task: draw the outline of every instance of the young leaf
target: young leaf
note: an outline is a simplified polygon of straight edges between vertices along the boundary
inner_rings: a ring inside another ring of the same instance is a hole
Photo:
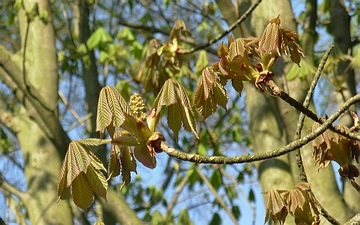
[[[67,172],[68,174],[67,165],[67,161],[68,157],[65,157],[64,163],[63,163],[61,171],[59,178],[57,187],[58,201],[61,199],[62,200],[66,199],[69,197],[70,193],[70,188],[67,184]]]
[[[169,113],[173,112],[174,108],[169,110],[168,111],[168,116],[172,117],[172,119],[176,120],[181,121],[185,129],[194,133],[197,138],[199,137],[196,132],[194,116],[192,111],[192,107],[190,101],[186,92],[180,83],[174,80],[168,79],[164,84],[157,96],[154,103],[154,108],[156,108],[156,115],[159,115],[162,109],[167,106],[168,107],[173,106],[180,110],[180,114],[178,113],[171,115]],[[169,123],[170,130],[171,128],[176,135],[180,129],[178,123],[174,122]]]
[[[209,61],[207,56],[207,52],[205,50],[202,50],[199,52],[199,56],[195,66],[195,72],[196,74],[200,74],[202,70],[206,68],[208,65],[209,67]]]
[[[175,137],[178,137],[178,131],[180,130],[181,126],[181,110],[179,104],[173,104],[168,107],[168,117],[167,115],[168,124],[169,128],[170,128],[173,130]]]
[[[86,177],[88,181],[89,184],[94,192],[106,200],[106,196],[108,185],[108,184],[104,175],[102,172],[96,169],[92,166],[89,166],[89,167],[86,173]]]
[[[221,174],[219,170],[215,170],[210,178],[210,180],[209,180],[212,185],[217,192],[218,190],[222,185],[222,178]]]
[[[87,180],[85,175],[82,171],[76,178],[73,183],[72,186],[72,190],[73,202],[79,207],[84,210],[85,214],[87,209],[90,205],[94,199],[93,191]]]
[[[96,131],[101,131],[99,132],[104,133],[105,129],[111,125],[118,129],[124,122],[127,117],[134,117],[132,113],[130,108],[126,102],[115,88],[109,86],[105,86],[101,91],[99,97],[99,102],[97,112],[97,122]]]
[[[86,173],[88,166],[89,166],[91,162],[91,158],[89,157],[88,152],[90,150],[86,150],[84,146],[75,141],[74,141],[69,144],[69,146],[68,151],[66,155],[67,169],[68,173],[67,174],[67,186],[69,187],[73,182],[76,177],[82,172]]]
[[[194,104],[201,114],[206,118],[215,112],[217,107],[215,106],[218,104],[225,109],[226,109],[227,98],[227,94],[222,84],[218,81],[218,77],[211,67],[206,67],[203,71],[202,75],[199,81],[198,86],[195,92],[194,100]]]
[[[109,159],[108,168],[108,179],[111,177],[115,177],[119,175],[120,173],[121,167],[120,162],[118,158],[118,153],[120,153],[120,149],[118,145],[112,145]]]
[[[125,147],[121,147],[120,159],[122,168],[122,179],[123,181],[120,189],[125,185],[130,183],[131,179],[131,177],[130,172],[132,171],[136,173],[136,162],[133,155],[131,148],[127,146],[123,146]]]
[[[265,223],[270,219],[274,222],[278,221],[279,219],[280,223],[284,223],[286,217],[288,213],[286,206],[284,201],[280,195],[279,191],[271,189],[267,192],[266,193],[266,210]]]
[[[176,20],[173,27],[171,32],[170,35],[170,39],[179,39],[180,37],[180,32],[185,36],[189,35],[190,36],[192,35],[190,31],[187,27],[184,21],[182,20]]]

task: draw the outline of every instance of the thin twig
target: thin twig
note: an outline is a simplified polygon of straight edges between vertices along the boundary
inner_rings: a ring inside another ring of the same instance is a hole
[[[238,224],[238,222],[237,220],[231,211],[227,206],[225,203],[214,188],[207,178],[203,173],[198,167],[195,167],[195,169],[199,175],[200,177],[208,187],[210,191],[211,191],[214,196],[216,200],[221,206],[229,216],[233,223],[234,224]]]
[[[331,52],[335,45],[331,45],[327,51],[326,51],[321,60],[308,91],[308,92],[302,105],[306,108],[308,108],[311,99],[315,88],[317,84],[325,64]],[[299,148],[296,152],[296,159],[300,172],[300,177],[301,181],[306,182],[307,182],[307,176],[305,172],[302,160],[300,149]],[[294,140],[297,140],[301,138],[301,131],[303,127],[304,123],[305,115],[302,111],[299,116],[296,130]]]
[[[207,42],[206,44],[195,47],[187,50],[179,51],[179,53],[184,54],[190,54],[196,51],[207,48],[227,35],[233,30],[247,18],[252,12],[261,2],[263,0],[259,0],[249,8],[241,17],[226,30],[224,32],[213,39]]]
[[[346,101],[342,107],[333,114],[326,120],[321,120],[322,124],[321,126],[312,132],[300,139],[292,142],[281,148],[270,151],[263,152],[254,154],[249,154],[238,156],[233,157],[219,156],[207,156],[196,154],[190,154],[179,151],[169,146],[163,142],[161,144],[161,149],[169,155],[169,156],[177,158],[181,160],[201,163],[222,164],[235,164],[258,161],[269,159],[281,156],[297,149],[305,145],[314,139],[321,134],[326,130],[334,126],[331,124],[341,115],[352,105],[360,101],[360,93]],[[355,139],[360,140],[360,138],[353,134],[349,134],[344,130],[340,128],[335,129],[340,132],[345,136],[350,136]],[[301,107],[303,107],[300,103]]]

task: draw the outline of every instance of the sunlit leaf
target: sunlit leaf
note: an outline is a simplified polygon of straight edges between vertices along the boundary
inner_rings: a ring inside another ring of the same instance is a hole
[[[111,36],[103,27],[99,27],[89,38],[87,41],[87,45],[90,50],[94,49],[96,47],[103,47],[103,45],[109,42],[113,42],[113,38]]]
[[[96,169],[92,166],[89,166],[89,167],[86,173],[86,177],[93,191],[100,196],[106,200],[106,196],[108,185],[106,178],[102,172]]]
[[[112,124],[115,128],[119,128],[124,122],[129,117],[133,117],[131,110],[127,103],[122,97],[119,93],[114,87],[106,86],[101,91],[99,97],[97,112],[97,122],[96,131],[101,131],[99,132],[104,133],[105,129]]]
[[[280,195],[279,191],[271,189],[267,192],[266,193],[266,202],[265,200],[266,206],[266,210],[265,223],[270,219],[274,222],[279,221],[283,224],[288,213],[286,206],[284,201]]]
[[[168,107],[168,117],[167,115],[168,124],[169,128],[173,131],[176,138],[178,137],[178,131],[180,130],[181,126],[181,110],[179,104],[173,104]]]
[[[94,198],[93,191],[84,173],[82,171],[76,178],[73,183],[72,186],[72,191],[73,201],[78,207],[82,209],[86,212],[91,203],[93,202]]]
[[[82,145],[75,141],[74,141],[69,144],[69,146],[67,154],[67,167],[68,171],[67,178],[67,186],[70,186],[73,182],[76,177],[82,172],[86,172],[88,167],[91,163],[91,159],[88,154],[88,150],[85,149],[86,147]]]
[[[194,99],[194,104],[201,114],[206,118],[215,112],[217,107],[217,104],[226,109],[227,98],[227,94],[223,86],[218,80],[217,74],[213,71],[211,67],[206,67],[203,71],[202,75],[199,81],[198,86],[195,92]]]
[[[58,202],[61,198],[63,200],[68,198],[70,193],[70,188],[67,184],[67,172],[68,174],[67,167],[67,163],[68,157],[65,157],[65,159],[63,163],[57,186]]]

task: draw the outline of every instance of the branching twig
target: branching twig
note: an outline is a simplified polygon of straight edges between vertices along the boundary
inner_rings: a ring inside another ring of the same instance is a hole
[[[327,51],[325,53],[321,60],[314,77],[310,86],[307,94],[303,103],[303,105],[306,109],[309,106],[314,90],[319,79],[325,64],[331,52],[335,45],[331,45]],[[296,159],[300,172],[300,177],[301,181],[306,182],[307,182],[307,177],[303,166],[301,154],[300,149],[298,149],[296,153]],[[301,112],[299,116],[296,130],[294,140],[297,140],[301,138],[301,131],[303,127],[304,124],[305,114]]]
[[[182,152],[170,147],[162,141],[161,145],[161,149],[165,152],[170,156],[186,161],[196,162],[201,163],[224,164],[230,164],[250,162],[258,161],[277,157],[281,156],[297,149],[303,146],[313,140],[327,129],[331,128],[331,127],[335,129],[332,124],[336,119],[346,111],[349,107],[355,103],[360,101],[360,93],[346,101],[345,103],[340,109],[333,114],[326,120],[321,120],[322,125],[314,131],[300,139],[292,142],[281,148],[270,151],[259,153],[253,154],[249,154],[238,156],[233,157],[219,156],[207,156],[196,154],[190,154]],[[349,134],[344,130],[336,127],[336,131],[341,132],[342,135],[346,136],[350,136],[355,139],[360,140],[360,138],[353,134]],[[299,102],[298,104],[303,107]]]
[[[233,30],[247,18],[256,7],[260,4],[262,0],[259,0],[249,8],[241,17],[226,30],[224,32],[213,39],[207,42],[206,44],[198,46],[194,48],[186,50],[181,51],[178,53],[185,54],[190,54],[196,51],[207,48],[227,35]]]

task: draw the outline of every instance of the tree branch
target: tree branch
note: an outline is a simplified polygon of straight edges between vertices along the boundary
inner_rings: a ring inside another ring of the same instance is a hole
[[[335,45],[331,45],[327,51],[325,53],[321,60],[314,77],[310,86],[307,94],[303,103],[304,108],[308,108],[309,107],[311,98],[312,98],[313,92],[317,84],[325,64],[331,52]],[[303,165],[302,160],[300,149],[298,149],[296,155],[296,159],[300,172],[300,177],[303,182],[307,182],[307,176],[304,169]],[[305,115],[302,111],[299,116],[296,130],[294,140],[297,140],[301,138],[301,131],[303,127],[304,123]]]
[[[253,154],[249,154],[238,156],[233,157],[219,156],[207,156],[196,154],[190,154],[179,151],[169,146],[163,142],[161,144],[161,148],[164,152],[170,156],[186,161],[202,163],[219,164],[235,164],[258,161],[269,159],[281,156],[297,149],[305,145],[314,139],[321,134],[327,129],[333,127],[332,123],[349,108],[353,104],[360,101],[360,93],[346,101],[344,105],[326,120],[322,120],[323,122],[321,126],[314,131],[300,139],[292,142],[281,148],[270,151]],[[336,131],[340,131],[342,135],[350,136],[355,139],[360,140],[360,138],[354,134],[349,134],[344,130],[340,128],[336,128]],[[302,107],[302,105],[298,103]]]
[[[198,46],[194,48],[186,50],[181,51],[178,53],[185,54],[190,54],[196,51],[207,48],[227,35],[232,31],[247,18],[256,7],[260,4],[262,0],[259,0],[249,8],[239,19],[226,30],[224,32],[213,39],[207,42],[206,44]]]
[[[211,192],[214,196],[216,200],[221,206],[229,216],[233,223],[233,224],[237,225],[238,223],[237,219],[235,217],[231,211],[227,206],[220,196],[219,196],[217,192],[207,178],[200,169],[199,169],[196,165],[194,169],[196,170],[200,177],[208,187]]]

